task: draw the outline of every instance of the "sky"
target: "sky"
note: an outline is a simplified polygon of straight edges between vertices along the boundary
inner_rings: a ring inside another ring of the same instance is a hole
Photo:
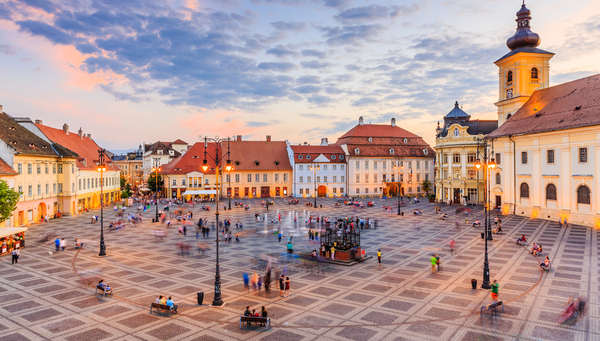
[[[498,68],[492,63],[507,53],[506,40],[516,32],[516,14],[522,1],[492,0],[463,1],[309,0],[0,0],[0,105],[12,116],[43,120],[43,124],[60,128],[65,122],[73,132],[80,128],[108,150],[132,149],[145,142],[183,140],[193,145],[202,136],[226,136],[243,135],[243,139],[262,140],[269,134],[275,140],[316,144],[325,136],[331,143],[358,123],[360,115],[368,123],[390,124],[390,119],[434,145],[436,125],[457,101],[473,118],[497,119],[495,103],[498,99]],[[531,27],[543,40],[539,48],[556,53],[551,62],[550,84],[554,85],[600,72],[600,0],[538,0],[525,3],[532,13]]]

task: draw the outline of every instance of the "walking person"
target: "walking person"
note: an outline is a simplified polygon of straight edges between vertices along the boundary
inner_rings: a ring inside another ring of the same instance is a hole
[[[63,252],[65,251],[66,246],[66,242],[64,238],[63,237],[60,241],[60,246]]]
[[[285,297],[289,297],[290,284],[290,280],[289,277],[286,277],[285,286]]]
[[[377,257],[378,255],[378,266],[381,266],[381,250],[378,250]]]
[[[432,255],[430,259],[431,263],[431,270],[432,274],[434,274],[436,273],[437,257],[436,259],[435,255]]]
[[[245,270],[244,269],[243,276],[244,289],[246,293],[249,293],[249,275],[247,271]]]
[[[264,283],[265,291],[266,295],[269,296],[270,294],[270,289],[271,275],[271,271],[270,267],[268,267],[265,277]]]
[[[282,237],[282,233],[280,230],[278,233],[278,241],[281,242]]]
[[[58,238],[55,239],[55,245],[56,251],[57,253],[60,249],[60,239]]]
[[[285,287],[285,279],[283,273],[279,279],[280,295],[281,297],[285,297],[283,295]]]
[[[453,240],[450,241],[450,246],[451,254],[454,254],[455,250],[455,241]]]
[[[499,289],[499,285],[496,280],[495,279],[491,285],[491,296],[493,301],[496,302],[498,301]]]
[[[18,259],[20,254],[19,248],[15,248],[12,252],[12,264],[18,263]]]
[[[184,237],[186,237],[187,229],[186,225],[184,225],[183,228],[183,233]]]

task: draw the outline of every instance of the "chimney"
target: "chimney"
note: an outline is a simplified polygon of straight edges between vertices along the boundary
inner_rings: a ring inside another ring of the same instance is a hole
[[[392,118],[391,121],[391,126],[394,127],[396,126],[396,122],[395,118]]]
[[[269,142],[271,142],[271,135],[267,135],[266,137],[266,141]]]
[[[88,136],[87,137],[91,139],[91,133],[86,135]]]
[[[67,124],[65,123],[63,126],[63,130],[68,136],[69,132],[69,128]]]
[[[0,105],[0,114],[3,113],[3,107],[4,106]]]
[[[242,141],[242,135],[237,135],[236,140],[237,141]]]
[[[79,130],[78,129],[78,134],[81,139],[83,139],[83,132],[81,126]]]
[[[328,144],[328,138],[322,138],[321,141],[321,145],[323,146],[327,146]]]
[[[35,121],[35,125],[36,124],[42,125],[42,120],[36,119]],[[1,112],[1,108],[0,110]]]
[[[364,124],[362,115],[360,118],[359,116],[359,125],[363,125]]]

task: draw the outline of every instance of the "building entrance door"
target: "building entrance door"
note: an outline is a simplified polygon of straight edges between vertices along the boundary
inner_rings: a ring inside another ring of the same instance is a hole
[[[269,197],[270,195],[270,187],[261,187],[261,197]]]
[[[453,193],[453,203],[455,204],[459,204],[461,203],[460,194],[460,189],[458,188],[454,188]]]
[[[326,196],[327,188],[326,186],[322,185],[318,187],[318,196],[320,197],[324,197]]]
[[[496,195],[495,197],[496,201],[495,199],[496,203],[496,207],[500,207],[501,205],[501,196]]]

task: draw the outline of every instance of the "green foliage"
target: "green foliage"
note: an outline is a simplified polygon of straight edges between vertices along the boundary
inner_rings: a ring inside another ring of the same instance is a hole
[[[128,182],[124,187],[126,188],[122,191],[121,196],[122,199],[128,198],[132,195],[131,186]]]
[[[127,181],[124,175],[122,174],[121,173],[120,180],[120,188],[125,188],[125,186],[127,182]]]
[[[151,173],[148,179],[147,184],[148,182],[148,187],[152,192],[156,192],[157,190],[157,184],[156,177],[156,173]],[[158,189],[161,189],[163,186],[164,185],[164,181],[161,175],[159,173],[158,175]]]
[[[427,195],[431,189],[431,182],[428,180],[423,180],[421,186],[423,191],[426,191]]]
[[[7,182],[3,180],[0,180],[0,223],[10,218],[13,213],[16,209],[17,203],[20,197],[20,193],[9,187]]]

